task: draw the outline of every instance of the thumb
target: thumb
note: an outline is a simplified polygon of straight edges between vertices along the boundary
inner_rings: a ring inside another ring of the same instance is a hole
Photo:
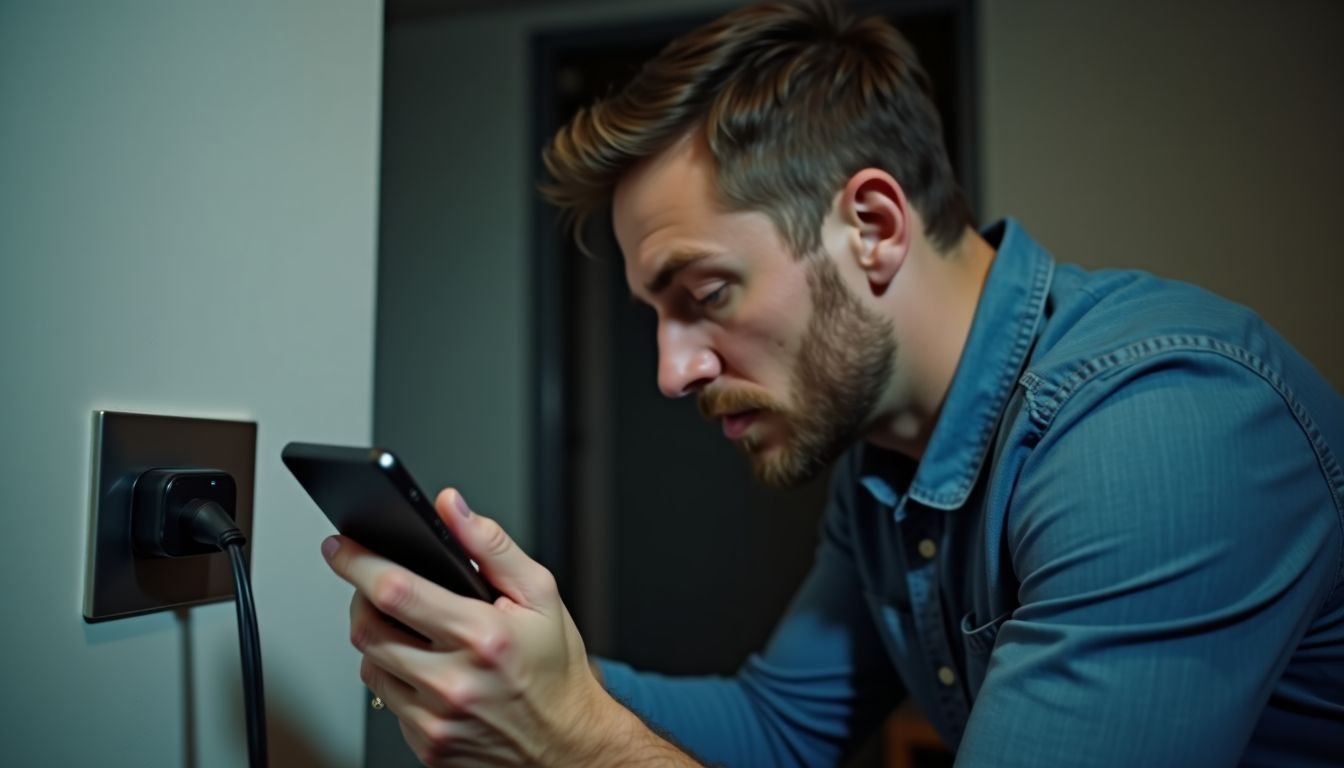
[[[557,591],[554,580],[549,571],[528,556],[494,520],[474,513],[457,489],[447,488],[438,494],[435,506],[440,518],[462,545],[479,567],[482,574],[495,588],[518,604],[536,608],[548,606],[556,599]]]

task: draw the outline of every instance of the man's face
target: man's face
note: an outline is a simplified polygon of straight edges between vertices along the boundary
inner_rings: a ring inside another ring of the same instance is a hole
[[[757,477],[770,485],[792,486],[809,480],[858,438],[873,419],[892,373],[895,349],[889,321],[863,306],[843,281],[833,256],[842,250],[843,237],[823,238],[822,251],[798,260],[770,219],[760,212],[722,212],[715,207],[712,157],[703,142],[687,139],[631,172],[616,186],[612,216],[631,292],[658,312],[659,387],[668,398],[696,394],[702,415],[721,423],[725,436],[746,451]]]

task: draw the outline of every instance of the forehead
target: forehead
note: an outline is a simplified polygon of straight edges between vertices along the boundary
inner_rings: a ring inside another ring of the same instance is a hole
[[[743,268],[749,263],[756,267],[792,252],[768,215],[757,211],[727,211],[718,201],[714,159],[701,131],[693,131],[659,154],[634,167],[617,185],[613,193],[612,218],[615,235],[623,256],[627,281],[636,297],[668,262],[692,254],[720,255],[719,263],[732,262]]]
[[[637,268],[640,262],[654,257],[665,240],[686,236],[703,228],[716,213],[713,157],[700,131],[690,131],[666,149],[636,166],[621,178],[613,191],[612,206],[613,228],[628,269]]]

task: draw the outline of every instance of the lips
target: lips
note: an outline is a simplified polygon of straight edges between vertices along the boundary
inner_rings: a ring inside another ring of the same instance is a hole
[[[736,440],[742,437],[757,419],[761,413],[758,408],[734,413],[726,414],[721,417],[722,428],[725,437],[730,440]]]

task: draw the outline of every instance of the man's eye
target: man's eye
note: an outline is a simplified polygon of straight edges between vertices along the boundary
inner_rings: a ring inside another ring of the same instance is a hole
[[[709,292],[701,296],[695,297],[695,302],[698,307],[707,309],[721,306],[725,301],[727,297],[727,291],[728,285],[726,283],[720,285]]]

